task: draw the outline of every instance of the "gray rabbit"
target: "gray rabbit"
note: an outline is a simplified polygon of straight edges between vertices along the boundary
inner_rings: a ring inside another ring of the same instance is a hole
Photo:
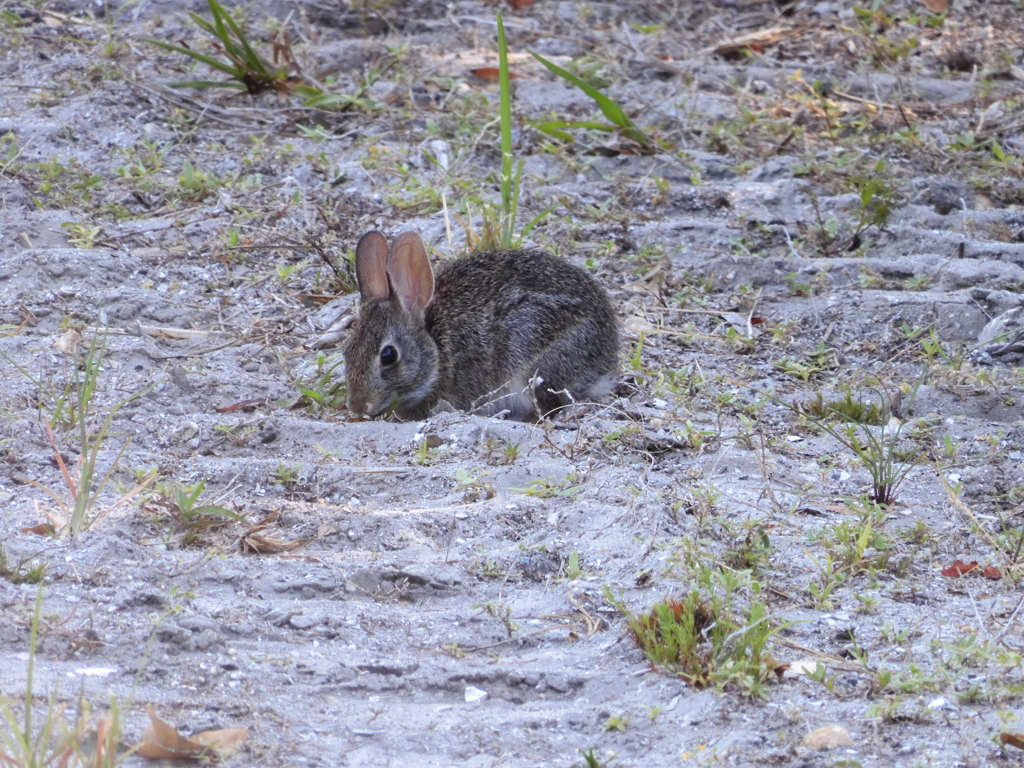
[[[605,291],[584,271],[540,249],[480,252],[448,262],[435,278],[421,237],[411,230],[401,233],[390,248],[381,232],[370,231],[361,238],[356,248],[356,272],[361,294],[361,308],[345,347],[348,409],[357,416],[374,417],[393,407],[401,418],[422,419],[442,399],[460,409],[488,414],[506,411],[511,419],[535,420],[572,401],[604,396],[615,385],[619,362],[619,340],[615,315]]]

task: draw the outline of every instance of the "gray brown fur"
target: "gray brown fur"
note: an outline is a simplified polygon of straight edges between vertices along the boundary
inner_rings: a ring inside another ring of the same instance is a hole
[[[540,249],[475,253],[444,265],[432,283],[433,291],[424,307],[407,297],[418,290],[402,287],[405,279],[391,264],[409,262],[394,256],[401,241],[405,255],[423,246],[417,235],[404,232],[388,251],[388,294],[382,295],[379,275],[366,277],[377,270],[384,238],[368,232],[357,249],[357,262],[363,264],[360,280],[362,307],[345,348],[349,409],[358,415],[375,416],[394,404],[400,417],[422,419],[442,399],[461,409],[491,414],[507,409],[512,418],[533,420],[570,402],[561,390],[568,390],[576,401],[607,395],[614,384],[620,361],[616,318],[606,293],[586,272]],[[382,365],[380,352],[390,344],[398,351],[398,364]],[[544,381],[531,392],[523,392],[536,374]],[[430,282],[428,274],[419,274],[420,286]],[[430,269],[423,249],[422,262]],[[376,289],[363,285],[376,281]]]

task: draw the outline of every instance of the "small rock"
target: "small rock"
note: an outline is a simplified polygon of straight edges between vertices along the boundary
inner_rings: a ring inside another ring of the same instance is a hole
[[[223,638],[219,633],[209,629],[205,629],[193,637],[192,644],[195,650],[202,651],[207,651],[212,647],[223,642]]]
[[[288,611],[280,609],[274,609],[267,613],[264,618],[270,625],[281,627],[288,623],[291,617],[291,613]]]
[[[481,701],[487,698],[488,694],[486,691],[472,686],[467,686],[465,690],[465,701],[468,703],[473,703]]]
[[[830,749],[841,746],[852,746],[852,741],[849,732],[844,727],[837,725],[829,725],[817,729],[805,735],[802,741],[804,747],[821,750]]]
[[[290,616],[289,624],[294,628],[301,630],[308,630],[320,623],[320,617],[302,614]]]

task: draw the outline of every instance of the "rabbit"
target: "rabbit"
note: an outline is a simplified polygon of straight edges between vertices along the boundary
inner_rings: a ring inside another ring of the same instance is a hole
[[[619,366],[619,340],[617,320],[606,292],[586,272],[540,249],[481,251],[446,263],[434,277],[423,242],[417,232],[404,231],[390,245],[379,231],[364,234],[356,247],[356,273],[361,295],[360,311],[345,346],[348,410],[359,417],[374,417],[392,409],[403,419],[423,420],[442,399],[462,410],[533,422],[576,400],[602,397],[613,389]]]

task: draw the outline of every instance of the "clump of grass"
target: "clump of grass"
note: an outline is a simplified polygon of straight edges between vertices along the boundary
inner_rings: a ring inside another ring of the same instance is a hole
[[[758,394],[809,419],[814,425],[832,437],[853,453],[871,477],[872,487],[869,498],[873,503],[886,507],[895,504],[897,491],[908,474],[919,462],[924,453],[922,449],[904,447],[902,437],[904,422],[893,418],[881,426],[873,426],[873,418],[883,422],[888,415],[882,405],[877,405],[877,410],[853,400],[852,395],[839,401],[836,408],[822,398],[811,401],[810,405],[794,405],[769,394],[754,390]]]
[[[188,12],[191,19],[198,27],[215,37],[214,47],[226,57],[227,61],[204,54],[185,45],[179,45],[155,39],[146,40],[167,50],[175,51],[207,65],[227,75],[227,79],[218,81],[200,79],[175,82],[169,85],[177,88],[190,87],[199,88],[222,87],[246,91],[251,94],[257,94],[270,89],[282,92],[293,91],[296,81],[288,74],[294,63],[290,56],[290,48],[279,48],[275,53],[287,53],[288,63],[280,65],[268,60],[254,50],[246,35],[226,10],[215,0],[207,0],[213,23],[193,12]]]
[[[72,352],[76,361],[73,377],[61,395],[57,398],[47,427],[54,459],[59,467],[67,489],[67,496],[31,478],[19,477],[24,481],[46,492],[54,501],[63,519],[56,521],[64,534],[75,535],[89,528],[103,516],[97,510],[99,499],[130,442],[126,440],[102,476],[98,474],[97,462],[110,433],[113,422],[121,408],[150,391],[151,386],[139,391],[112,406],[103,421],[96,428],[93,418],[93,403],[100,380],[105,349],[106,335],[94,334],[84,357],[79,355],[76,342]],[[62,424],[70,426],[77,437],[79,457],[74,468],[69,468],[57,447],[53,428]],[[144,490],[146,483],[138,486],[124,495],[104,513],[125,502]]]
[[[771,674],[773,665],[767,652],[769,641],[781,629],[771,622],[765,604],[755,598],[745,609],[739,606],[739,589],[743,581],[742,575],[734,572],[719,572],[703,566],[697,581],[704,589],[695,588],[682,598],[667,598],[654,604],[646,613],[634,613],[606,589],[605,597],[626,617],[630,635],[655,670],[678,677],[696,688],[736,689],[753,696],[766,697],[765,685]]]
[[[810,402],[799,405],[800,410],[812,418],[820,420],[827,419],[870,425],[881,425],[888,416],[887,411],[880,402],[873,402],[858,398],[854,398],[852,392],[847,391],[841,398],[826,400],[820,391]]]
[[[366,97],[369,88],[392,64],[374,69],[366,76],[353,94],[341,94],[328,92],[315,79],[305,76],[293,53],[290,42],[282,28],[273,39],[273,53],[270,59],[256,51],[245,32],[217,0],[207,0],[212,22],[191,11],[189,15],[194,24],[213,37],[212,45],[224,58],[207,55],[188,46],[150,38],[146,41],[168,50],[183,54],[226,75],[223,80],[195,79],[173,82],[168,85],[175,88],[189,87],[202,89],[218,87],[243,90],[252,95],[272,90],[280,94],[298,93],[304,100],[303,107],[341,111],[356,108],[369,109],[374,105]]]

